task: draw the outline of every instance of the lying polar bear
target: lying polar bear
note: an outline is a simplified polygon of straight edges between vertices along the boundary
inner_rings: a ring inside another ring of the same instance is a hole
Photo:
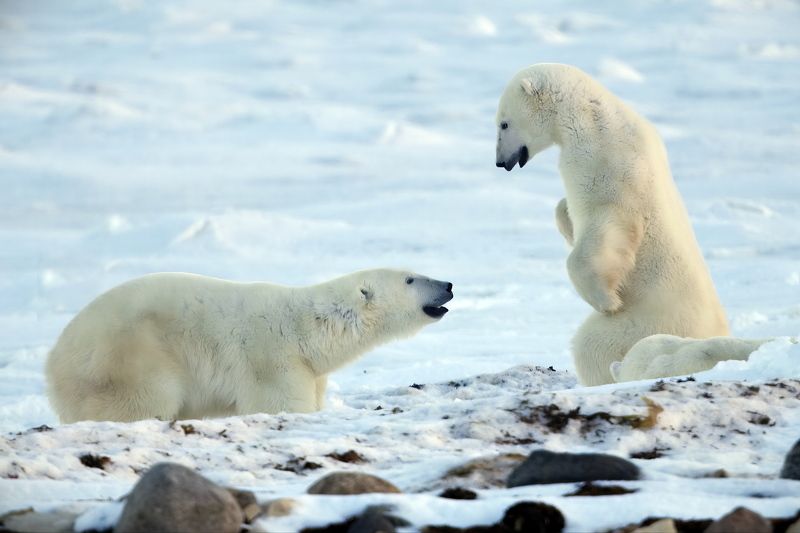
[[[683,338],[664,334],[660,334],[647,337],[637,342],[625,356],[623,360],[611,362],[610,371],[615,381],[620,382],[667,377],[697,373],[713,368],[718,362],[726,360],[747,360],[752,352],[773,339],[742,339],[727,337],[719,337],[704,339]]]
[[[643,337],[661,333],[698,338],[728,335],[728,324],[681,199],[670,172],[666,151],[656,129],[644,118],[580,69],[568,65],[538,64],[519,71],[508,84],[500,100],[497,113],[497,165],[509,171],[555,143],[561,149],[559,167],[567,195],[556,207],[556,224],[572,249],[567,260],[567,272],[577,292],[594,310],[574,335],[572,350],[577,373],[582,385],[598,385],[614,381],[608,365],[621,360],[632,346]]]
[[[396,338],[409,336],[440,319],[448,310],[442,305],[453,298],[452,284],[403,271],[380,269],[354,273],[317,285],[296,288],[263,283],[240,283],[183,273],[158,273],[135,279],[110,290],[92,301],[67,326],[49,355],[46,367],[49,400],[62,421],[95,420],[130,421],[147,418],[171,419],[281,412],[309,412],[322,408],[328,374],[380,344]]]

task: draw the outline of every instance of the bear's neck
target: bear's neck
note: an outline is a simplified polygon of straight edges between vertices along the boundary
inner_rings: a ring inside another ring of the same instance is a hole
[[[564,97],[558,100],[554,114],[553,137],[560,150],[559,167],[570,205],[585,197],[591,197],[593,202],[601,200],[601,196],[609,195],[609,201],[616,192],[617,187],[614,182],[621,167],[615,159],[614,154],[622,152],[614,144],[627,143],[637,125],[622,102],[591,79],[591,83],[582,84],[569,91],[563,91]]]
[[[356,359],[382,342],[379,335],[370,325],[363,322],[358,315],[357,311],[334,299],[330,299],[307,293],[298,298],[296,318],[299,332],[299,354],[318,377],[329,373]]]

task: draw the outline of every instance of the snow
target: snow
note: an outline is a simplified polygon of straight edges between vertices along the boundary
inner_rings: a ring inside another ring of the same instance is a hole
[[[357,0],[332,7],[312,2],[159,2],[78,0],[55,5],[21,2],[7,4],[0,15],[0,426],[0,510],[83,501],[95,506],[81,524],[113,524],[115,513],[96,504],[123,495],[151,462],[168,459],[190,464],[217,481],[248,488],[263,498],[300,495],[319,474],[341,467],[375,472],[414,494],[360,496],[345,503],[329,497],[301,496],[299,511],[270,526],[279,530],[355,512],[371,502],[390,502],[412,523],[470,524],[494,522],[511,502],[535,497],[564,510],[570,531],[617,526],[652,515],[716,517],[738,504],[778,517],[800,506],[799,483],[775,480],[783,456],[798,436],[797,396],[767,382],[798,389],[800,349],[789,337],[800,335],[800,184],[800,62],[800,6],[790,1],[743,0],[624,2],[511,2],[497,3]],[[332,376],[325,412],[190,422],[199,433],[190,435],[166,422],[58,424],[44,393],[43,363],[66,321],[97,294],[129,278],[155,271],[187,271],[234,279],[306,285],[354,270],[382,266],[409,268],[456,285],[450,314],[412,339],[383,346]],[[553,209],[563,194],[554,150],[536,157],[525,169],[508,174],[494,167],[494,112],[502,88],[517,69],[540,60],[572,63],[593,74],[655,123],[666,141],[674,173],[736,336],[756,338],[777,337],[746,362],[730,362],[654,393],[649,382],[576,389],[568,341],[589,310],[572,288],[564,269],[566,248],[553,223]],[[637,493],[616,497],[564,498],[573,486],[483,489],[475,502],[436,499],[435,482],[447,468],[482,454],[529,451],[535,445],[498,444],[503,430],[552,450],[603,451],[623,456],[659,445],[671,447],[660,459],[635,460],[647,474]],[[556,434],[518,422],[509,413],[525,399],[588,412],[643,413],[643,395],[665,407],[655,428],[648,431],[609,427],[603,443],[574,427]],[[299,474],[273,469],[298,455],[321,464],[323,469]],[[371,460],[366,465],[340,465],[324,454],[353,448]],[[84,467],[76,458],[87,451],[112,457],[108,471]],[[721,467],[733,478],[696,478]],[[774,425],[752,424],[750,411],[767,416]],[[559,372],[522,370],[516,365],[552,366]],[[697,439],[672,428],[693,428]],[[53,431],[29,430],[47,423]],[[452,379],[470,384],[452,389]]]

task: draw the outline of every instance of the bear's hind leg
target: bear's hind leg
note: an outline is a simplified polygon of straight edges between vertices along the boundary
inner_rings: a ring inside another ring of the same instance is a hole
[[[111,336],[99,336],[91,339],[91,343],[76,343],[55,349],[47,367],[52,402],[64,423],[87,420],[131,421],[149,418],[175,419],[185,398],[184,372],[154,332],[143,326]]]
[[[92,392],[85,397],[78,408],[78,420],[103,420],[127,422],[145,419],[175,420],[183,404],[183,386],[175,377],[162,375],[145,380],[124,382],[108,382],[100,386],[86,386]]]
[[[610,370],[611,363],[615,361],[621,361],[633,345],[641,339],[657,332],[643,324],[634,323],[625,312],[609,315],[601,313],[593,312],[578,329],[572,340],[572,350],[575,367],[581,385],[586,386],[602,385],[615,382]]]

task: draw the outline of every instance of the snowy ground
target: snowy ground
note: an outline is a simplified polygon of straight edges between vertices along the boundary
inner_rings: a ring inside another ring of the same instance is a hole
[[[406,385],[443,382],[530,364],[570,371],[568,340],[589,309],[575,294],[563,269],[566,249],[552,222],[552,210],[563,192],[551,151],[511,175],[494,168],[494,111],[500,91],[516,69],[539,60],[572,63],[595,75],[656,124],[666,141],[676,177],[736,336],[758,337],[800,334],[800,35],[800,4],[787,0],[741,0],[625,2],[502,2],[345,2],[77,1],[56,3],[5,1],[0,7],[0,431],[15,432],[56,421],[45,400],[42,367],[46,352],[68,320],[96,294],[128,278],[153,271],[189,271],[234,279],[306,284],[358,269],[379,266],[405,267],[454,283],[456,295],[449,316],[411,340],[384,346],[332,377],[326,413],[290,419],[306,444],[324,434],[326,449],[365,431],[342,423],[349,418],[377,417],[363,407],[397,390],[408,403],[407,424],[374,423],[388,432],[381,450],[400,440],[392,460],[376,457],[372,465],[407,490],[423,490],[423,482],[412,478],[427,467],[399,436],[407,425],[430,423],[455,400],[444,393],[419,404]],[[90,424],[4,438],[0,504],[40,503],[44,495],[96,498],[120,494],[136,479],[131,466],[146,464],[175,445],[165,424],[144,422],[127,428]],[[783,412],[793,404],[772,398],[773,425],[753,443],[764,456],[757,462],[745,441],[723,463],[751,465],[738,471],[763,491],[798,492],[797,484],[772,482],[782,454],[799,435]],[[68,454],[90,443],[116,431],[139,446],[140,458],[124,456],[100,483]],[[253,471],[247,480],[214,460],[201,464],[181,448],[178,455],[210,475],[272,494],[301,492],[309,478]],[[762,362],[716,378],[797,378],[797,351],[785,345]],[[425,454],[446,463],[494,442],[490,432],[468,449],[461,441],[432,437]],[[264,430],[278,419],[257,417],[241,421],[203,422],[197,426],[256,424],[266,436],[263,464],[286,442]],[[707,463],[706,447],[689,442],[673,451],[679,463]],[[570,402],[618,401],[613,391],[564,390]],[[703,494],[736,494],[736,479],[692,482]],[[598,447],[578,433],[570,438],[540,438],[549,449]],[[36,466],[16,480],[7,479],[16,453]],[[483,505],[498,507],[509,492],[490,492]],[[570,381],[537,384],[545,390],[571,389]],[[630,450],[617,443],[599,447],[625,456]],[[652,471],[680,477],[687,472],[655,466]],[[496,410],[515,397],[499,394]],[[688,487],[669,478],[678,495]],[[734,384],[723,394],[735,398]]]

